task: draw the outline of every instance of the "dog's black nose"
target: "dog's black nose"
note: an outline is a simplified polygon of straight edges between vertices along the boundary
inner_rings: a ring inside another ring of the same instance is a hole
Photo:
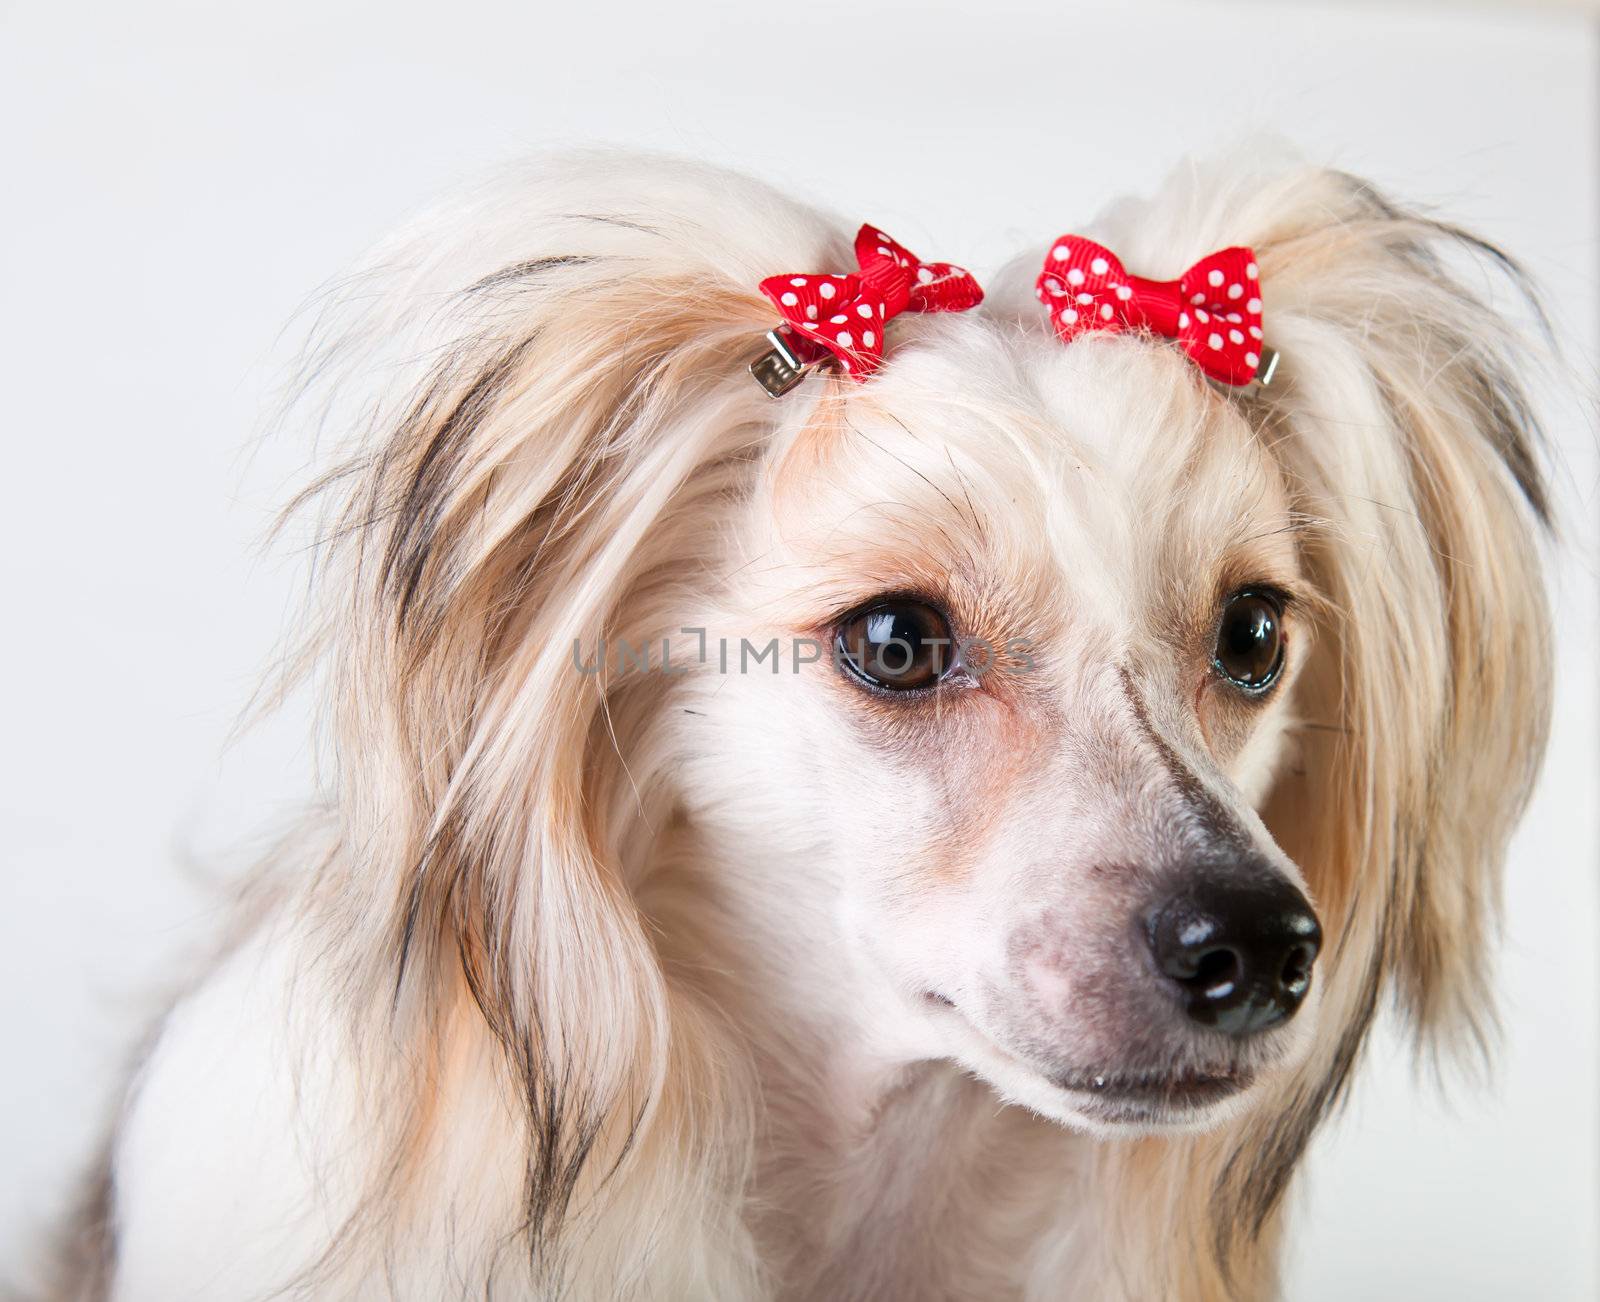
[[[1146,916],[1146,935],[1159,970],[1179,987],[1189,1018],[1237,1037],[1249,1036],[1287,1020],[1297,1010],[1310,986],[1311,970],[1321,944],[1321,929],[1308,901],[1292,884],[1268,869],[1235,878],[1228,874],[1188,882]]]

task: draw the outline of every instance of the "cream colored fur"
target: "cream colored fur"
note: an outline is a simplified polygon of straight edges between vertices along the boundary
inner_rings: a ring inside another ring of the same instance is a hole
[[[601,154],[558,157],[505,175],[403,233],[334,299],[312,345],[307,404],[347,445],[304,505],[321,522],[316,628],[299,663],[327,703],[328,800],[262,871],[228,952],[171,1013],[132,1088],[113,1154],[104,1260],[80,1263],[78,1296],[147,1299],[470,1297],[1211,1299],[1272,1296],[1286,1185],[1315,1127],[1342,1094],[1377,1005],[1393,994],[1423,1034],[1482,1034],[1499,864],[1545,737],[1548,637],[1535,534],[1542,500],[1516,350],[1451,269],[1463,241],[1330,171],[1199,170],[1087,227],[1145,275],[1171,275],[1210,248],[1253,244],[1281,374],[1267,391],[1227,397],[1159,340],[1092,335],[1063,348],[1025,290],[1045,246],[1025,252],[976,314],[894,322],[885,372],[861,387],[824,374],[771,402],[744,371],[773,315],[754,287],[767,274],[849,267],[849,226],[735,175],[668,160]],[[1042,1071],[1157,1052],[1127,1003],[1050,997],[1120,968],[1121,925],[1177,821],[1152,736],[1317,905],[1327,937],[1311,1006],[1247,1051],[1256,1085],[1188,1123],[1118,1132]],[[692,663],[695,640],[826,637],[830,618],[877,592],[937,590],[987,632],[1035,639],[1037,669],[913,714],[868,697],[827,663],[727,675]],[[1216,692],[1188,641],[1231,578],[1272,578],[1297,592],[1285,687],[1254,714]],[[573,651],[618,638],[672,648],[689,673],[578,673]]]

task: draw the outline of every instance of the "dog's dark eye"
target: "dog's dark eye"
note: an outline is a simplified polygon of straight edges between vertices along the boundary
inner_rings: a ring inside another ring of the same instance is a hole
[[[840,628],[837,637],[838,661],[859,678],[874,686],[896,691],[907,691],[930,686],[942,677],[951,663],[954,651],[948,622],[938,609],[906,598],[881,602],[849,618]]]
[[[1281,671],[1284,659],[1281,604],[1272,594],[1256,591],[1242,591],[1229,598],[1224,608],[1218,632],[1215,657],[1216,668],[1235,685],[1253,692],[1263,691],[1275,681]]]

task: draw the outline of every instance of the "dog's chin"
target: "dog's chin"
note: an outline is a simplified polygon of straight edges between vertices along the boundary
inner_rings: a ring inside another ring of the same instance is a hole
[[[1007,1102],[1023,1106],[1045,1118],[1101,1138],[1192,1134],[1214,1129],[1250,1110],[1271,1072],[1251,1066],[1220,1065],[1206,1070],[1187,1068],[1170,1072],[1119,1071],[1111,1066],[1069,1071],[1048,1070],[997,1044],[951,1007],[945,1028],[952,1059],[990,1085]]]

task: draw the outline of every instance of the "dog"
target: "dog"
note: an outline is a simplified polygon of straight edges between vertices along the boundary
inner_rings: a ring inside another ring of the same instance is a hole
[[[507,172],[400,233],[326,303],[309,347],[300,408],[347,442],[293,510],[317,522],[316,603],[286,681],[316,683],[325,706],[329,792],[248,880],[227,937],[152,1034],[71,1238],[59,1296],[131,1302],[187,1298],[1210,1299],[1272,1297],[1288,1186],[1314,1132],[1345,1094],[1376,1011],[1392,998],[1426,1045],[1484,1044],[1497,877],[1547,733],[1550,632],[1538,551],[1549,514],[1523,340],[1463,279],[1469,256],[1521,279],[1511,260],[1458,228],[1399,209],[1362,180],[1314,167],[1190,166],[1153,198],[1116,204],[1082,236],[1038,242],[980,293],[961,269],[923,262],[870,225],[852,252],[849,226],[742,176],[677,160],[605,152],[556,155]],[[1214,291],[1213,320],[1186,346],[1172,321]]]

